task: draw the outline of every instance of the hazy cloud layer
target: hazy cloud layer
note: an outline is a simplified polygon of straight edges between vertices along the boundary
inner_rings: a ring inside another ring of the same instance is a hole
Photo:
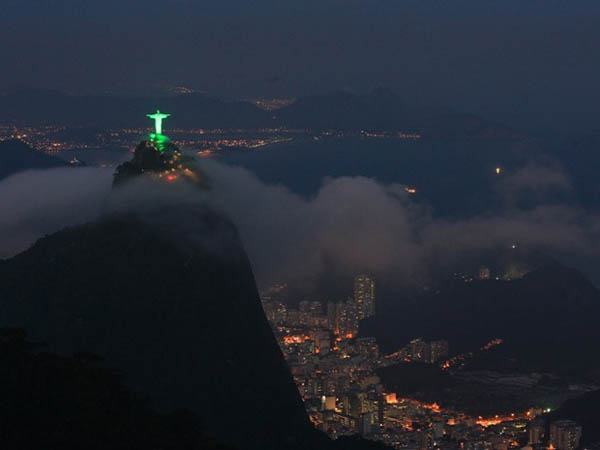
[[[467,220],[453,221],[434,219],[427,207],[413,203],[400,184],[382,185],[371,179],[359,177],[347,177],[325,180],[318,194],[310,200],[304,200],[281,186],[265,185],[245,169],[227,167],[209,161],[205,167],[212,178],[215,188],[209,200],[227,212],[237,223],[260,280],[317,277],[326,262],[353,273],[363,270],[390,275],[406,281],[426,279],[430,269],[456,260],[465,252],[517,245],[543,251],[560,258],[570,254],[596,255],[600,221],[586,212],[564,206],[541,204],[525,211],[510,207],[500,214],[482,214]],[[507,177],[498,188],[510,199],[525,191],[534,190],[542,199],[547,192],[570,189],[570,183],[560,168],[529,166]]]
[[[531,204],[538,204],[557,199],[564,199],[565,194],[572,190],[572,185],[570,180],[561,167],[551,160],[544,163],[531,162],[513,173],[509,174],[501,179],[497,186],[498,191],[502,194],[507,207],[515,207],[521,202],[528,202]]]
[[[212,189],[206,193],[193,189],[174,190],[170,193],[143,182],[135,183],[109,199],[112,179],[110,170],[82,168],[24,172],[0,182],[0,256],[7,257],[28,247],[39,237],[67,226],[92,220],[102,213],[160,206],[182,201],[199,205],[208,204],[230,216],[237,225],[259,281],[303,279],[312,280],[319,276],[328,264],[334,264],[342,271],[353,273],[364,270],[393,276],[399,280],[426,279],[431,268],[442,263],[451,264],[461,253],[516,244],[542,250],[571,261],[599,255],[600,219],[585,212],[565,206],[541,204],[527,210],[509,208],[501,214],[482,214],[469,220],[447,221],[433,218],[428,207],[414,203],[399,184],[383,185],[364,177],[345,177],[325,180],[317,195],[308,200],[291,192],[283,186],[265,184],[247,170],[223,165],[213,161],[203,161],[202,166],[211,179]],[[557,189],[569,190],[569,181],[559,168],[529,167],[507,177],[498,188],[509,197],[524,189],[533,189],[540,193]],[[179,229],[193,232],[189,226]]]
[[[98,216],[110,191],[112,180],[112,171],[107,169],[85,168],[60,168],[44,170],[33,170],[19,173],[0,181],[0,258],[5,258],[28,247],[33,242],[44,235],[54,232],[66,226],[82,223]]]

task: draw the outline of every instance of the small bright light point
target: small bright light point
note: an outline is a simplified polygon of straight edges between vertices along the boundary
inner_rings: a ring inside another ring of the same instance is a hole
[[[516,244],[512,244],[511,248],[514,249],[518,248],[517,247],[517,245]]]
[[[497,173],[495,174],[500,174],[502,170],[500,167],[496,167],[495,172]]]

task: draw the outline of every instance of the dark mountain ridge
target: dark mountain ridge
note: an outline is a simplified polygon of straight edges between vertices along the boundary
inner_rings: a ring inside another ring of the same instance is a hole
[[[199,203],[198,198],[209,186],[195,160],[184,157],[165,135],[140,143],[131,162],[123,163],[116,172],[114,188],[106,206],[107,214],[94,222],[66,229],[41,239],[26,251],[8,260],[0,261],[0,327],[19,327],[24,329],[32,341],[46,343],[48,350],[65,356],[91,353],[104,359],[107,367],[119,369],[127,387],[146,395],[161,412],[182,409],[191,411],[208,435],[243,449],[280,449],[383,448],[380,444],[356,440],[345,440],[333,443],[310,422],[295,384],[262,309],[251,267],[235,227],[227,217]],[[76,431],[63,437],[66,441],[77,436]]]
[[[50,350],[63,353],[92,352],[104,357],[108,365],[122,369],[129,385],[147,393],[162,408],[189,408],[199,412],[212,433],[245,447],[280,445],[302,446],[302,440],[315,440],[315,432],[308,420],[296,388],[262,311],[250,267],[233,226],[229,221],[209,211],[188,211],[184,216],[195,225],[197,234],[211,244],[210,248],[199,248],[198,243],[172,237],[167,227],[177,225],[163,219],[170,216],[181,218],[183,213],[166,208],[156,212],[160,226],[152,225],[152,218],[128,217],[113,218],[65,230],[40,240],[32,248],[10,260],[0,263],[2,304],[0,318],[2,325],[23,326],[34,340],[47,342]]]
[[[552,412],[548,415],[546,421],[547,425],[556,420],[573,420],[584,427],[581,440],[581,445],[599,444],[600,440],[600,416],[597,411],[598,403],[600,400],[600,391],[594,391],[577,398],[566,401],[559,409]],[[549,435],[549,426],[547,426],[547,435]]]
[[[11,140],[0,141],[0,179],[21,171],[31,169],[44,169],[65,166],[64,162],[57,158],[46,154],[40,151],[36,151],[23,142],[17,139],[9,139]]]
[[[427,339],[447,339],[454,354],[474,350],[496,338],[505,340],[497,349],[497,357],[517,359],[522,370],[581,374],[598,368],[600,364],[588,355],[594,351],[600,335],[594,319],[600,312],[600,292],[578,271],[557,265],[536,269],[520,279],[511,281],[479,280],[467,283],[458,281],[432,294],[423,296],[413,301],[396,302],[375,318],[364,321],[361,325],[361,334],[375,336],[384,349],[393,351],[413,338],[421,336]]]

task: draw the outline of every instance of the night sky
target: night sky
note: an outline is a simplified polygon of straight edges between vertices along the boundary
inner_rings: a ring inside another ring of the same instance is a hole
[[[5,0],[0,15],[0,56],[4,62],[0,77],[0,85],[6,88],[17,85],[53,88],[75,92],[143,92],[164,86],[183,85],[222,97],[297,96],[339,89],[363,91],[382,86],[394,89],[412,106],[447,106],[504,120],[542,122],[568,120],[594,122],[590,117],[598,111],[600,68],[600,2],[593,0],[562,1],[552,0],[454,0],[450,1],[358,0],[305,0],[294,2],[259,0],[192,1],[126,0],[85,1],[77,0]]]

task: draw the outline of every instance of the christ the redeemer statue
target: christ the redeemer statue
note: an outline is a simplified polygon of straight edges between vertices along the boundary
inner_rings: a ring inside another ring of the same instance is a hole
[[[154,120],[155,122],[155,131],[157,135],[162,135],[162,123],[164,119],[168,118],[172,114],[168,114],[162,113],[158,110],[153,114],[147,114],[147,117]]]

